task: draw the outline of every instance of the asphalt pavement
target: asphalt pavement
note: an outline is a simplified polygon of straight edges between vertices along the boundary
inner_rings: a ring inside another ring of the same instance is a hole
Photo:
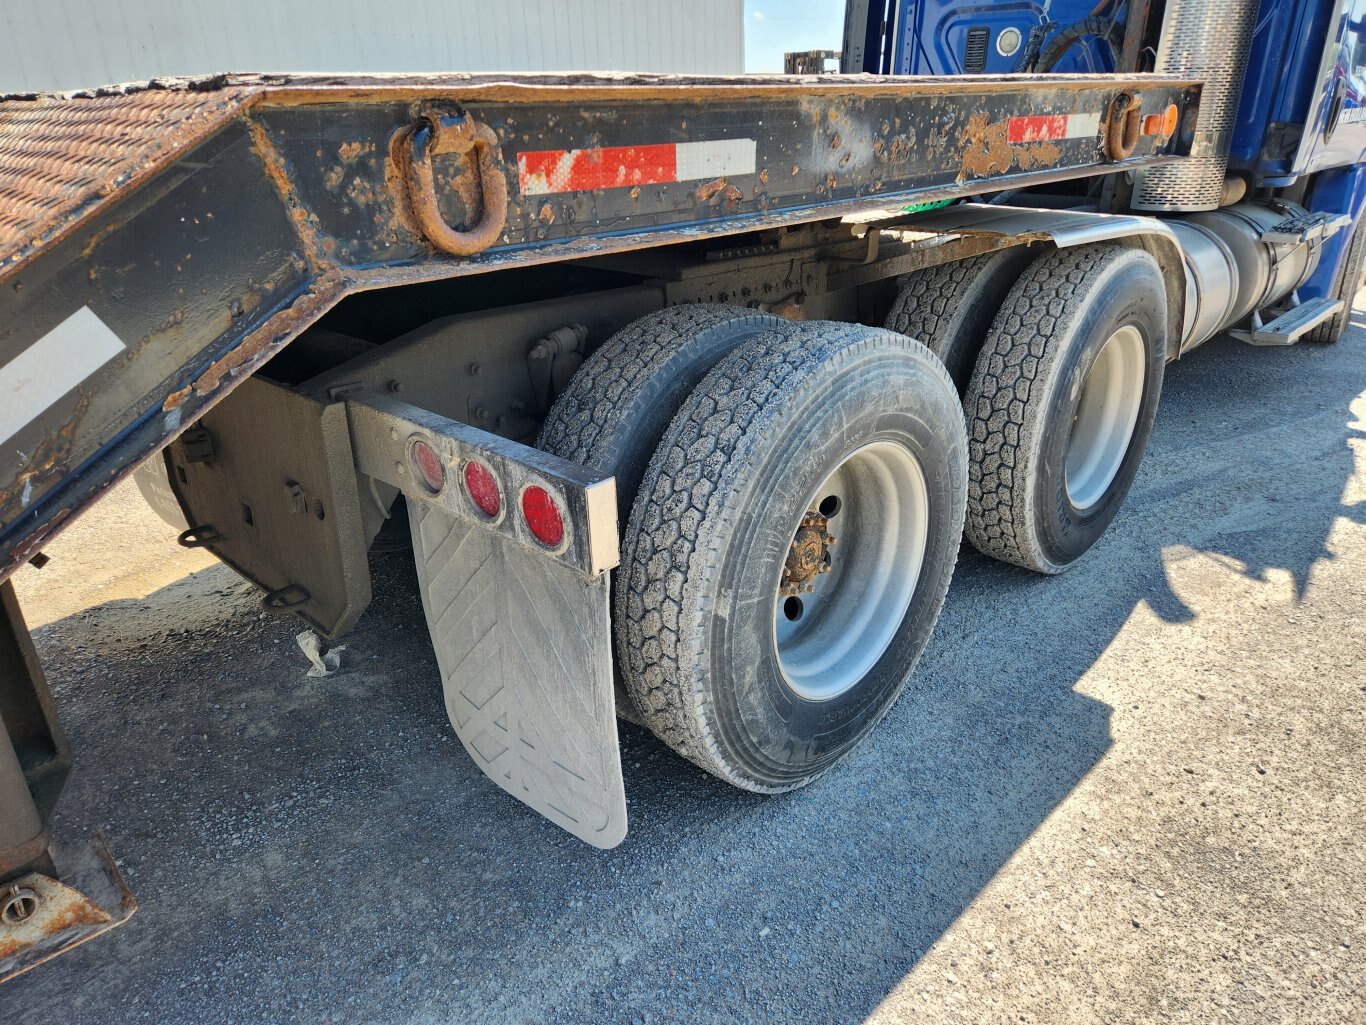
[[[631,833],[618,849],[601,853],[557,830],[478,775],[448,726],[411,568],[401,554],[375,558],[375,603],[349,638],[336,676],[310,679],[291,624],[261,615],[255,590],[200,553],[182,551],[129,487],[120,488],[50,548],[51,564],[16,577],[77,758],[53,829],[68,842],[102,828],[142,906],[131,922],[0,989],[0,1021],[17,1025],[240,1022],[547,1023],[1139,1022],[1366,1023],[1366,398],[1366,332],[1359,326],[1338,346],[1259,350],[1218,339],[1169,369],[1156,432],[1127,506],[1100,545],[1071,573],[1047,580],[964,550],[939,626],[904,696],[866,745],[815,784],[789,796],[760,798],[730,789],[676,757],[640,728],[621,726]]]

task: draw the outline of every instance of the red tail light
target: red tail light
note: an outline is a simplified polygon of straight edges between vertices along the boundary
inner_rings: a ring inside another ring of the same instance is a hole
[[[412,443],[412,458],[424,483],[434,493],[440,492],[445,486],[445,467],[436,452],[425,441],[417,440]]]
[[[546,489],[536,485],[530,485],[523,491],[521,499],[522,511],[528,527],[535,538],[544,545],[550,548],[557,548],[562,544],[564,537],[564,524],[562,514],[554,498]]]
[[[501,508],[501,497],[497,482],[490,470],[482,464],[471,460],[466,463],[464,470],[464,479],[467,492],[472,502],[483,514],[491,519],[497,517]]]

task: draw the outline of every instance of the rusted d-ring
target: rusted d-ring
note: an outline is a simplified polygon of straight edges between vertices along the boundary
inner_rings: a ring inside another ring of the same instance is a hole
[[[408,193],[409,204],[423,234],[439,250],[458,256],[472,256],[489,247],[502,233],[508,208],[508,188],[500,157],[500,142],[492,129],[464,115],[429,112],[422,116],[422,123],[407,133]],[[466,154],[472,150],[476,153],[475,165],[483,209],[479,222],[468,230],[455,230],[445,220],[439,207],[431,156],[449,153]]]
[[[1139,94],[1127,90],[1118,94],[1112,102],[1106,117],[1104,144],[1106,157],[1112,161],[1125,160],[1134,153],[1141,131],[1141,98]]]

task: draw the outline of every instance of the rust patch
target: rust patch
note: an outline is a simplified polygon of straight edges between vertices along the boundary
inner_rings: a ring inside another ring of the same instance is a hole
[[[293,338],[310,325],[337,300],[344,290],[344,282],[339,272],[331,271],[317,279],[308,291],[299,296],[290,306],[276,313],[242,340],[240,344],[213,363],[189,385],[169,395],[163,403],[162,411],[169,412],[182,406],[191,394],[202,397],[216,390],[228,378],[254,368],[277,348]]]
[[[93,96],[44,96],[22,101],[0,102],[0,280],[9,275],[42,248],[69,235],[133,186],[147,180],[178,157],[221,129],[264,92],[258,84],[215,93],[167,89]]]
[[[374,142],[367,140],[353,140],[342,144],[338,152],[343,163],[348,164],[352,163],[362,155],[375,149]]]
[[[261,161],[265,173],[274,186],[286,208],[310,263],[321,269],[331,264],[324,243],[324,237],[316,218],[299,196],[285,161],[270,139],[263,125],[253,117],[247,117],[246,122],[254,149]]]
[[[728,183],[726,177],[721,177],[706,183],[698,187],[695,191],[694,195],[699,202],[706,203],[714,196],[723,189],[726,188]]]
[[[1061,161],[1062,153],[1059,147],[1053,142],[1043,141],[1014,147],[1014,156],[1021,170],[1029,170],[1035,168],[1046,168],[1055,166]]]
[[[959,174],[956,180],[960,183],[971,177],[988,177],[1007,172],[1014,163],[1015,155],[1007,140],[1008,122],[1004,121],[990,124],[985,113],[970,115],[969,123],[962,136],[963,149]]]
[[[8,506],[17,496],[22,509],[29,505],[28,493],[48,475],[70,460],[77,432],[88,410],[90,399],[89,393],[82,387],[78,393],[76,406],[71,417],[55,433],[45,436],[32,453],[24,469],[16,477],[8,489],[0,493],[0,507]]]

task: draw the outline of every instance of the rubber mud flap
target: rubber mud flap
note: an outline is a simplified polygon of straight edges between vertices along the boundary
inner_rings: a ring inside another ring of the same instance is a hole
[[[569,566],[425,504],[409,502],[415,558],[423,604],[442,679],[446,707],[455,732],[476,764],[499,786],[578,838],[600,848],[614,848],[625,836],[627,824],[613,687],[609,617],[609,573],[591,578]]]

